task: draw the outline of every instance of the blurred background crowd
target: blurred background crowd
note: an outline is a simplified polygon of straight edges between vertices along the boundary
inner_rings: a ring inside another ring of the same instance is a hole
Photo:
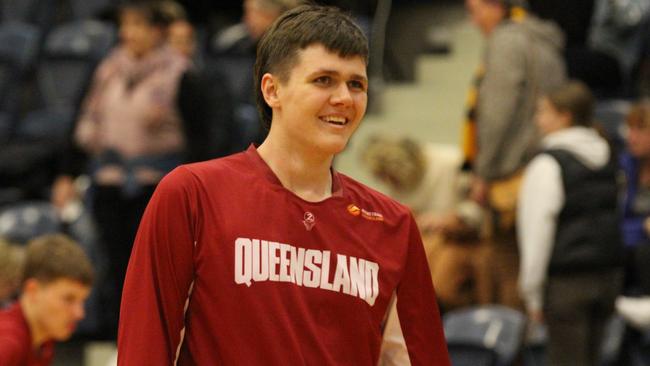
[[[407,121],[394,120],[389,127],[359,133],[348,152],[335,162],[336,168],[383,191],[412,209],[422,233],[455,365],[650,365],[650,38],[650,0],[430,0],[390,1],[384,0],[317,1],[351,11],[370,41],[369,120],[409,118],[409,109],[432,125],[406,132]],[[222,157],[263,141],[266,131],[260,126],[253,91],[253,68],[257,40],[281,13],[302,3],[298,0],[251,0],[235,1],[1,0],[0,13],[0,305],[8,305],[21,293],[25,244],[44,234],[65,233],[82,247],[95,268],[95,281],[86,305],[86,313],[70,342],[61,345],[55,364],[81,364],[89,344],[115,341],[122,283],[140,217],[160,178],[180,164]],[[385,117],[397,105],[389,86],[418,84],[415,58],[424,53],[447,59],[464,46],[454,43],[451,23],[471,21],[483,38],[476,58],[447,80],[467,92],[466,107],[458,106],[459,119],[442,123],[458,133],[458,141],[439,142],[435,130],[443,114],[412,102],[396,116]],[[395,312],[388,315],[381,364],[408,365]],[[442,21],[436,10],[452,17]],[[567,353],[585,357],[561,359]]]

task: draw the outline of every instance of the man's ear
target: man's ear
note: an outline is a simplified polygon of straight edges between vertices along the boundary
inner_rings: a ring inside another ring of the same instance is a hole
[[[40,282],[36,279],[34,278],[30,278],[24,281],[22,288],[22,294],[25,295],[29,296],[36,293],[37,291],[41,286]]]
[[[261,82],[261,90],[265,100],[268,105],[272,108],[279,107],[278,89],[279,85],[279,81],[276,76],[269,73],[263,75]]]

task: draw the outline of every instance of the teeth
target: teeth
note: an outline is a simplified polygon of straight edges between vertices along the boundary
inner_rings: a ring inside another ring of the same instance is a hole
[[[343,117],[335,116],[327,116],[323,118],[326,121],[330,123],[338,124],[339,125],[343,125],[347,123],[347,119]]]

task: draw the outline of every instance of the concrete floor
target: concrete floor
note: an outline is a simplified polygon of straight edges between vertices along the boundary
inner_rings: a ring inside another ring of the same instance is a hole
[[[424,37],[428,26],[433,25],[449,35],[452,45],[452,51],[446,55],[422,55],[417,57],[414,70],[414,83],[387,84],[379,100],[378,111],[366,117],[347,149],[336,160],[336,169],[381,191],[386,190],[381,184],[370,177],[367,170],[361,165],[359,157],[359,148],[370,135],[377,133],[387,133],[393,135],[408,136],[420,141],[457,145],[460,140],[460,129],[465,110],[465,97],[481,53],[482,43],[480,34],[469,22],[461,4],[448,3],[440,5],[418,5],[401,15],[407,36],[410,32],[419,32],[416,36],[420,40]],[[58,350],[56,366],[107,366],[115,347],[111,342],[93,342],[83,345],[76,344],[62,345]]]

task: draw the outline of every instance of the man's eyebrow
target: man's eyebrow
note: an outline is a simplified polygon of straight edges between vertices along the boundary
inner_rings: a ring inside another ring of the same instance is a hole
[[[330,75],[335,76],[339,76],[340,74],[338,71],[329,69],[319,69],[310,74],[310,76],[314,76],[320,74]],[[361,81],[367,83],[368,81],[367,77],[363,75],[357,74],[352,74],[349,79]]]

